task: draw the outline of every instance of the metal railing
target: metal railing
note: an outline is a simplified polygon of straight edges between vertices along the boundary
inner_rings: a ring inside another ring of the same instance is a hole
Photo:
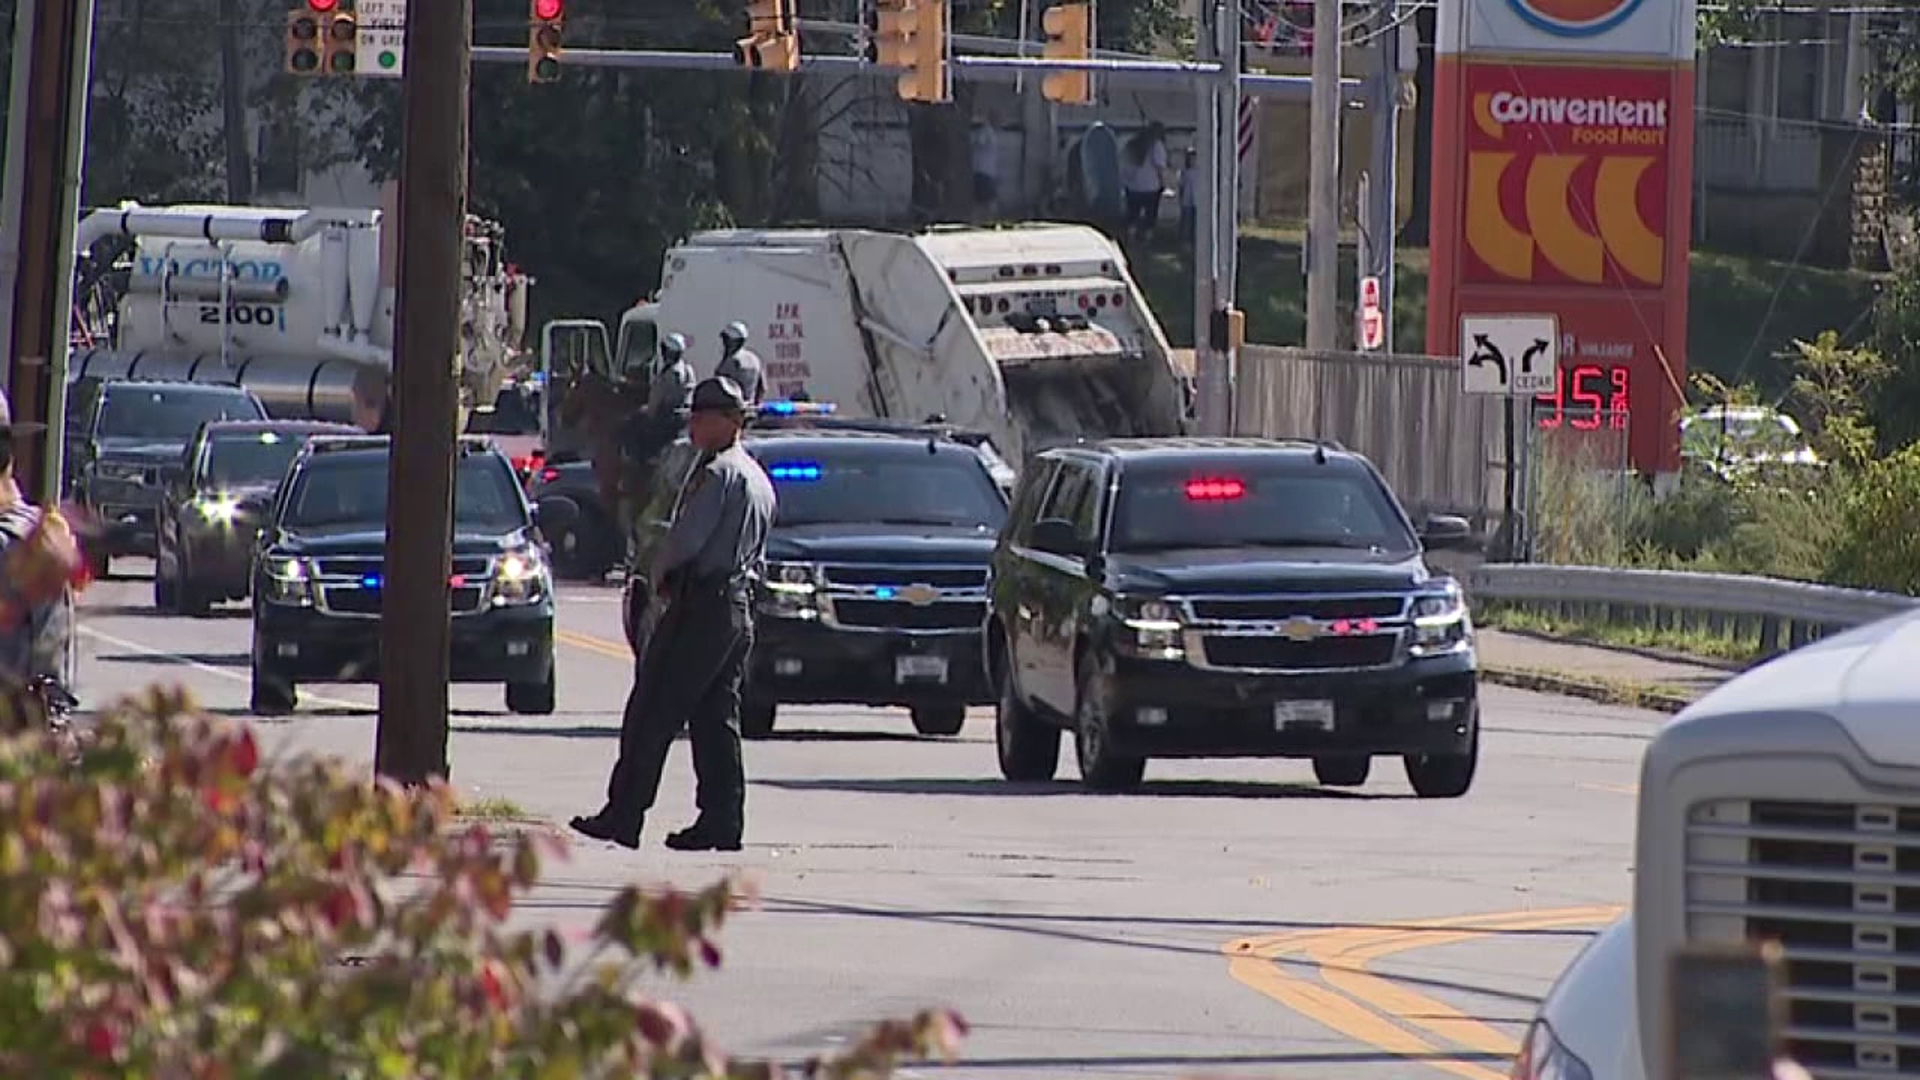
[[[1474,601],[1487,601],[1592,616],[1606,622],[1637,622],[1663,626],[1700,619],[1716,629],[1740,629],[1732,623],[1751,625],[1763,656],[1801,645],[1826,634],[1920,608],[1919,597],[1756,576],[1601,567],[1486,562],[1465,572],[1465,584]]]

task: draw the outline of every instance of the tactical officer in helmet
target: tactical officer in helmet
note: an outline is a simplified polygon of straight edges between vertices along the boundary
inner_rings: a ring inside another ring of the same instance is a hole
[[[651,381],[645,409],[630,417],[622,441],[628,456],[638,463],[648,463],[677,437],[682,419],[690,403],[697,376],[685,356],[686,340],[680,333],[670,333],[663,338],[659,347],[659,369]]]
[[[715,371],[716,376],[731,379],[741,390],[749,407],[757,407],[762,401],[764,369],[761,359],[753,352],[744,347],[749,332],[743,323],[737,321],[728,325],[722,332],[723,356]]]
[[[682,728],[690,728],[699,815],[692,826],[668,836],[666,845],[680,851],[741,849],[745,798],[739,722],[740,692],[753,636],[751,599],[777,502],[768,476],[738,441],[750,407],[733,380],[716,376],[700,383],[692,394],[688,436],[702,455],[680,491],[668,533],[648,578],[667,605],[646,642],[624,713],[620,750],[603,808],[593,816],[572,818],[571,827],[589,837],[637,849],[645,815],[653,806],[668,750]]]

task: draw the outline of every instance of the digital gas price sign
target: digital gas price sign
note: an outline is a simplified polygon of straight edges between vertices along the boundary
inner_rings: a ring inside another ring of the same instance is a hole
[[[1628,430],[1631,416],[1632,387],[1631,368],[1624,365],[1588,363],[1561,369],[1556,393],[1535,397],[1535,424],[1542,430],[1569,429],[1577,431]]]

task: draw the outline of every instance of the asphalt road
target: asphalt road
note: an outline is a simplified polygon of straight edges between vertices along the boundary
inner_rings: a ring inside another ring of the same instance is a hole
[[[787,1058],[832,1049],[873,1019],[936,1003],[957,1006],[975,1026],[960,1063],[918,1073],[988,1077],[1194,1075],[1499,1080],[1532,1004],[1576,950],[1627,900],[1637,758],[1660,716],[1486,687],[1481,778],[1461,801],[1414,800],[1396,762],[1376,761],[1373,782],[1354,793],[1319,789],[1306,762],[1154,762],[1139,794],[1094,796],[1076,786],[1070,754],[1057,784],[1009,785],[997,778],[989,713],[977,710],[958,739],[916,738],[903,712],[823,708],[784,712],[782,737],[751,745],[748,848],[734,856],[680,855],[659,847],[660,837],[691,818],[690,764],[679,748],[640,853],[587,844],[554,871],[522,916],[583,935],[610,892],[631,879],[699,885],[732,868],[755,876],[763,902],[728,925],[723,971],[671,990],[730,1051]],[[554,823],[599,806],[630,671],[611,588],[571,587],[563,598],[559,714],[535,719],[506,714],[498,687],[456,687],[452,766],[457,787],[511,801]],[[243,716],[247,698],[248,618],[238,606],[204,619],[156,618],[146,579],[101,582],[83,598],[81,692],[89,706],[159,679],[186,684],[209,709]],[[372,758],[372,686],[304,689],[296,717],[260,723],[268,747]]]

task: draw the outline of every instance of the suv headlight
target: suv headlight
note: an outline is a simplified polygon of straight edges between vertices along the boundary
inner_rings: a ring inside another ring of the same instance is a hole
[[[496,560],[492,594],[492,601],[495,606],[520,605],[536,603],[547,595],[547,568],[537,550],[531,549],[511,552]]]
[[[1121,625],[1115,641],[1119,648],[1128,655],[1143,659],[1174,660],[1184,659],[1183,632],[1184,626],[1178,606],[1162,598],[1120,597],[1113,602],[1113,613]]]
[[[240,504],[238,499],[224,497],[202,497],[195,500],[194,505],[198,512],[209,522],[220,525],[231,525],[236,519]]]
[[[1588,1065],[1565,1047],[1544,1020],[1536,1019],[1530,1026],[1524,1037],[1510,1074],[1511,1080],[1592,1080],[1593,1074]]]
[[[812,564],[791,562],[769,562],[766,567],[759,607],[763,613],[776,618],[801,619],[816,619],[819,613],[818,604],[819,569]]]
[[[1411,652],[1417,656],[1439,655],[1465,648],[1471,641],[1471,621],[1464,597],[1457,584],[1449,581],[1444,591],[1419,595],[1415,598],[1411,613],[1412,625]]]
[[[299,557],[270,554],[262,559],[262,597],[269,602],[288,605],[308,606],[313,602],[312,588],[313,568],[309,560]]]

